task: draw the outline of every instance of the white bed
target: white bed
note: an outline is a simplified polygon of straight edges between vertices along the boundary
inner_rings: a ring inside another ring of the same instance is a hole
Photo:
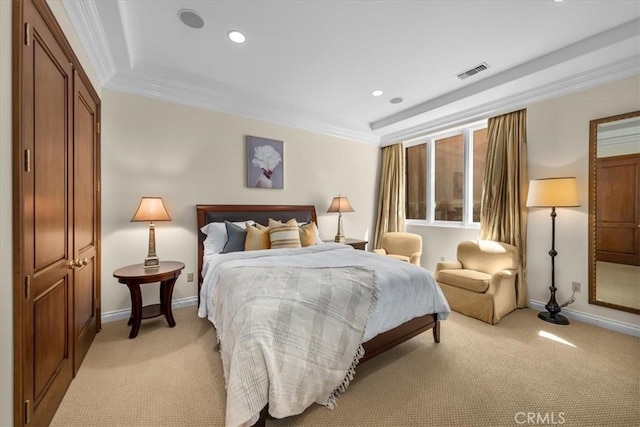
[[[364,338],[365,342],[378,335],[417,317],[436,312],[439,320],[446,320],[450,310],[444,295],[430,273],[421,268],[386,257],[371,253],[354,249],[350,246],[336,243],[326,243],[319,245],[296,249],[278,249],[205,255],[203,263],[203,283],[200,293],[200,301],[199,316],[208,318],[215,326],[211,298],[217,281],[222,273],[231,268],[243,266],[268,266],[321,267],[363,266],[375,269],[377,281],[377,308],[371,315],[366,326]]]
[[[314,402],[333,408],[336,396],[345,391],[359,361],[364,361],[428,329],[433,329],[434,341],[439,342],[439,321],[447,318],[450,310],[442,291],[429,272],[419,267],[336,243],[325,243],[302,248],[243,251],[221,254],[204,248],[204,237],[201,233],[199,241],[199,316],[210,320],[215,327],[221,348],[227,392],[227,425],[263,425],[266,412],[277,418],[298,414]],[[285,221],[292,217],[301,222],[316,221],[315,208],[311,206],[198,205],[198,228],[202,230],[207,224],[227,220],[238,223],[249,220],[264,224],[271,218]]]

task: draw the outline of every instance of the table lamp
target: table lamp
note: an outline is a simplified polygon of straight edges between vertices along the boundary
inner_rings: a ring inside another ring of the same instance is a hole
[[[142,197],[141,201],[131,221],[131,222],[148,221],[150,222],[149,231],[148,254],[144,262],[144,268],[146,269],[159,268],[159,259],[156,254],[155,235],[155,228],[154,221],[170,221],[171,219],[164,205],[161,197]]]
[[[342,212],[354,212],[354,211],[349,202],[347,197],[340,196],[334,197],[330,206],[327,212],[332,213],[338,212],[339,213],[337,233],[334,240],[335,242],[344,243],[346,239],[343,233],[342,218]]]
[[[527,201],[527,207],[542,207],[551,208],[552,232],[552,246],[549,254],[551,257],[551,284],[550,288],[551,294],[549,302],[545,306],[547,312],[540,312],[537,316],[541,319],[555,324],[568,325],[569,323],[568,319],[560,314],[561,308],[556,301],[555,294],[557,289],[555,285],[555,267],[554,260],[557,253],[555,250],[555,229],[556,207],[575,207],[579,206],[578,193],[576,179],[572,177],[568,178],[551,178],[532,180],[530,181],[529,190]]]

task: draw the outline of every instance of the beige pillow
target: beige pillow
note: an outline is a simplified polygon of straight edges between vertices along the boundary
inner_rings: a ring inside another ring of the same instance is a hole
[[[270,239],[269,228],[257,223],[253,226],[248,223],[247,222],[246,227],[247,234],[245,242],[245,251],[255,250],[270,249]]]
[[[310,222],[310,223],[303,225],[299,227],[299,232],[300,240],[302,247],[312,246],[316,244],[317,227],[314,222]]]
[[[269,232],[270,246],[272,249],[287,248],[301,248],[300,233],[299,228],[295,219],[291,219],[286,224],[269,218]]]

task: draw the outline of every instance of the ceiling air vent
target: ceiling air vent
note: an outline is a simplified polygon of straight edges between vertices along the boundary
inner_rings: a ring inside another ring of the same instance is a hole
[[[459,79],[463,80],[474,75],[486,70],[491,67],[485,62],[482,63],[472,68],[457,75]]]

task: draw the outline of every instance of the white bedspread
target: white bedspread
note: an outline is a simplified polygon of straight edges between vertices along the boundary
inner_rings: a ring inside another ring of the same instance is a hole
[[[370,268],[354,267],[298,268],[294,267],[271,266],[231,268],[221,275],[213,293],[213,304],[216,309],[215,322],[220,343],[227,392],[226,425],[230,427],[251,425],[258,420],[261,409],[268,403],[270,415],[279,418],[299,414],[315,402],[333,408],[337,394],[345,391],[364,352],[361,343],[366,322],[376,303],[374,273]]]
[[[440,288],[429,272],[419,267],[380,255],[354,249],[350,246],[334,243],[327,243],[308,247],[292,249],[276,249],[218,254],[206,256],[203,263],[203,284],[201,290],[201,301],[198,313],[200,317],[206,317],[215,325],[211,298],[217,282],[223,272],[233,267],[249,265],[256,266],[330,267],[361,266],[374,269],[378,296],[377,308],[371,315],[366,326],[363,341],[367,341],[377,335],[414,318],[430,313],[437,313],[440,320],[446,319],[450,311],[448,304]]]

